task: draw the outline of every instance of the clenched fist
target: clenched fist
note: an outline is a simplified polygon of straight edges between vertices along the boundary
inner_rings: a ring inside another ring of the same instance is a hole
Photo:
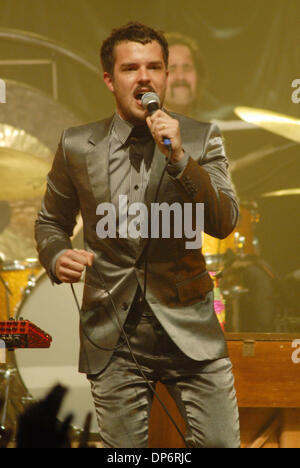
[[[61,281],[65,283],[74,283],[79,282],[82,274],[86,266],[92,266],[94,258],[94,254],[83,250],[67,250],[60,255],[57,260],[55,265],[55,269],[56,277]]]

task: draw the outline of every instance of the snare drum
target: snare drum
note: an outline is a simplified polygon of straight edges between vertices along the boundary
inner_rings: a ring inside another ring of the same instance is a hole
[[[14,317],[20,304],[26,289],[26,288],[30,288],[32,283],[37,274],[41,271],[41,267],[36,259],[29,259],[25,261],[7,261],[2,264],[0,270],[0,274],[2,281],[0,279],[0,320],[8,320],[9,317]]]
[[[58,383],[68,388],[59,416],[60,420],[70,413],[75,414],[72,423],[75,429],[82,429],[86,414],[90,412],[94,413],[94,406],[90,390],[90,385],[85,375],[78,373],[79,344],[79,313],[69,284],[62,284],[58,286],[53,286],[44,270],[36,280],[36,285],[24,299],[18,311],[18,317],[29,320],[43,330],[51,335],[53,340],[49,349],[19,349],[15,351],[18,371],[25,387],[34,399],[39,399],[45,396],[52,386]],[[78,301],[81,303],[83,291],[83,283],[75,283],[74,287]],[[92,420],[91,432],[98,433],[96,416]]]

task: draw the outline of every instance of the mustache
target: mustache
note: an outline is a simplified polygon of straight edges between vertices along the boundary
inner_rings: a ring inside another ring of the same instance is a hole
[[[171,89],[175,88],[176,87],[185,87],[190,90],[191,88],[188,82],[184,80],[179,80],[172,82],[171,86],[170,84]]]
[[[147,92],[152,92],[156,93],[156,92],[152,86],[137,86],[134,91],[134,95],[136,96],[138,94],[145,94]]]

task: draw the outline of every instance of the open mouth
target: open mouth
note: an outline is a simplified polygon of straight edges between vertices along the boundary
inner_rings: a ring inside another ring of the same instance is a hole
[[[141,107],[142,105],[142,98],[145,93],[153,91],[152,89],[146,89],[146,88],[141,91],[140,89],[137,89],[135,93],[134,92],[134,97],[137,102]]]
[[[139,93],[135,95],[135,99],[140,103],[141,103],[141,101],[143,94],[146,94],[144,93]]]

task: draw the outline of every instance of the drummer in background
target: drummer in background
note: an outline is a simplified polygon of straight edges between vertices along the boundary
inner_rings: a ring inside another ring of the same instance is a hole
[[[281,315],[281,306],[278,300],[277,287],[277,281],[270,268],[262,259],[255,255],[243,259],[236,253],[231,254],[227,251],[231,266],[227,268],[227,259],[226,263],[226,271],[222,272],[222,282],[221,289],[219,280],[214,271],[209,271],[214,283],[214,308],[221,326],[225,331],[262,332],[269,332],[274,331],[274,319]],[[207,121],[233,118],[234,106],[222,105],[208,90],[208,74],[202,54],[195,40],[187,36],[176,33],[164,33],[169,45],[169,71],[168,84],[164,104],[167,110],[186,115],[197,120]],[[238,286],[245,292],[238,297],[229,296],[225,306],[225,302],[222,292],[225,286],[230,288]],[[233,325],[233,311],[237,300],[239,313],[238,328]],[[205,243],[211,236],[205,235],[203,243],[203,247],[205,252]]]
[[[164,105],[168,110],[182,114],[201,121],[220,120],[232,117],[233,113],[233,106],[227,105],[223,105],[208,89],[208,75],[204,59],[200,50],[195,40],[179,33],[165,33],[169,46],[169,72],[168,85]]]

